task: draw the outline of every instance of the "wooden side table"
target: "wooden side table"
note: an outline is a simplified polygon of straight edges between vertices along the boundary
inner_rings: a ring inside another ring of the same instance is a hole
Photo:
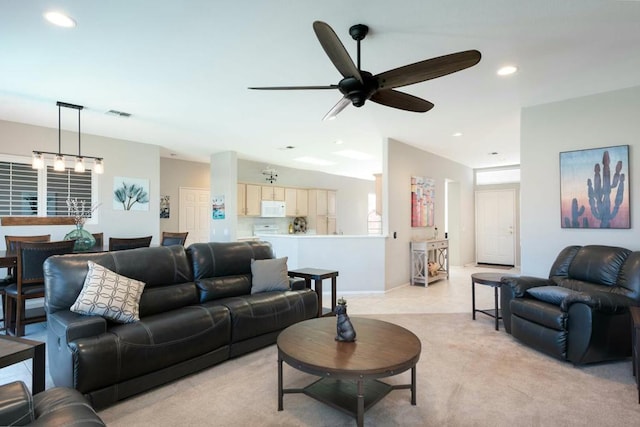
[[[322,280],[331,278],[331,311],[325,314],[324,315],[331,316],[335,315],[337,287],[337,281],[338,271],[312,268],[303,268],[289,271],[288,272],[289,277],[296,277],[305,278],[306,288],[311,288],[311,280],[314,280],[314,289],[318,296],[318,318],[323,316],[323,309],[322,298],[323,294],[322,289]]]
[[[640,307],[630,307],[630,310],[632,322],[632,359],[633,375],[635,376],[638,390],[638,401],[640,404],[640,371],[639,373],[640,365]]]
[[[45,390],[45,343],[11,336],[0,335],[0,368],[6,367],[11,365],[32,358],[32,395]]]

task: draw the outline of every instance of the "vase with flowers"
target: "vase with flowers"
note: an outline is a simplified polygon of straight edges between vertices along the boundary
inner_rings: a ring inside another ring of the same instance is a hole
[[[90,205],[84,200],[79,200],[75,198],[65,200],[66,201],[69,216],[73,216],[76,228],[65,235],[64,240],[74,240],[74,251],[85,251],[91,249],[95,244],[95,239],[93,235],[83,228],[86,221],[99,206],[101,204]]]

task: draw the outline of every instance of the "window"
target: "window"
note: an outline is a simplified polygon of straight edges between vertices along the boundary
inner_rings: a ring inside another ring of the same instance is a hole
[[[38,208],[37,198],[38,188],[38,171],[31,168],[30,164],[17,163],[5,161],[0,161],[0,216],[23,216],[36,215]]]
[[[90,171],[79,173],[71,169],[67,169],[62,172],[54,171],[52,167],[47,167],[47,179],[46,192],[47,196],[46,203],[46,208],[47,216],[68,216],[68,209],[65,201],[70,198],[75,198],[79,201],[84,200],[87,207],[91,206],[92,202],[92,177]]]
[[[371,192],[368,196],[368,205],[367,226],[369,235],[382,235],[382,220],[381,215],[376,213],[376,194]]]
[[[75,198],[79,200],[84,200],[87,206],[91,206],[93,201],[93,195],[98,193],[92,171],[79,173],[70,168],[60,172],[54,171],[52,167],[41,170],[32,169],[30,160],[13,156],[1,156],[0,161],[0,216],[28,216],[53,217],[68,216],[68,209],[65,201],[69,198]]]
[[[494,169],[476,170],[476,185],[490,185],[495,184],[518,183],[520,182],[520,167],[514,168]]]

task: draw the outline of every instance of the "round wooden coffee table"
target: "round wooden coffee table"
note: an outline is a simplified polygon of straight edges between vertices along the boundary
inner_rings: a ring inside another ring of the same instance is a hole
[[[355,417],[359,426],[363,425],[365,412],[393,389],[411,389],[411,405],[416,405],[416,367],[421,351],[421,343],[417,336],[408,330],[392,323],[373,319],[351,318],[357,337],[355,342],[340,342],[335,340],[336,332],[336,317],[311,319],[292,325],[281,332],[277,339],[278,355],[278,411],[283,410],[283,394],[288,393],[303,393]],[[283,388],[283,361],[295,369],[322,377],[303,389]],[[390,385],[376,379],[396,375],[411,369],[411,384]]]

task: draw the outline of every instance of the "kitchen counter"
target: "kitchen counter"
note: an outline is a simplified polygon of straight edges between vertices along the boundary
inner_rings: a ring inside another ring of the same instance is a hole
[[[338,298],[344,293],[385,292],[385,249],[386,237],[379,235],[324,235],[302,234],[265,234],[259,236],[261,240],[270,242],[277,257],[288,257],[287,265],[290,270],[302,268],[315,268],[339,271],[337,286]]]

